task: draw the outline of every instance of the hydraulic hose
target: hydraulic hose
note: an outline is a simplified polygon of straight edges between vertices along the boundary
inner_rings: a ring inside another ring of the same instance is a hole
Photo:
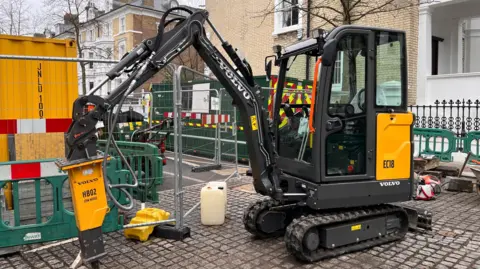
[[[138,72],[134,74],[134,78],[131,82],[129,87],[123,96],[118,105],[117,111],[109,115],[108,124],[108,136],[106,145],[104,159],[103,164],[103,170],[105,185],[106,190],[107,194],[115,205],[120,209],[126,211],[130,211],[134,206],[134,200],[132,196],[125,188],[136,188],[140,185],[141,186],[145,186],[145,184],[139,182],[137,177],[130,165],[118,146],[113,136],[113,130],[118,120],[118,116],[120,113],[124,102],[130,93],[136,89],[134,87],[138,78],[145,72],[146,68],[155,54],[153,51],[150,56],[143,64]],[[132,174],[133,184],[111,184],[108,179],[107,172],[107,161],[110,144],[111,142],[122,161],[126,166],[130,173]],[[118,189],[125,194],[129,202],[128,206],[125,206],[119,203],[117,199],[114,196],[111,190],[115,188]],[[114,113],[114,116],[113,121],[111,120]]]
[[[160,47],[164,32],[166,26],[175,21],[183,22],[185,18],[176,18],[166,22],[167,15],[176,10],[184,11],[190,14],[194,13],[190,10],[183,7],[176,7],[168,10],[163,14],[157,30],[157,34],[153,48],[154,48],[147,59],[143,63],[138,72],[133,74],[134,78],[131,82],[127,90],[122,97],[118,105],[117,111],[115,113],[111,113],[108,118],[108,135],[103,163],[103,170],[105,185],[105,187],[107,194],[115,205],[120,209],[126,211],[130,211],[134,206],[134,200],[131,194],[127,190],[126,188],[136,188],[140,186],[144,187],[146,184],[139,182],[135,173],[118,146],[113,136],[114,125],[115,127],[124,102],[130,93],[134,91],[137,80],[145,71],[150,62],[155,55],[155,53]],[[111,142],[123,163],[125,164],[131,174],[132,174],[133,184],[111,184],[107,174],[107,160]],[[111,191],[114,188],[119,190],[124,193],[129,201],[128,206],[120,204]],[[135,69],[135,65],[132,69]],[[114,74],[110,75],[113,77]],[[114,117],[112,121],[112,116]]]
[[[153,51],[157,51],[160,47],[162,40],[165,28],[170,22],[177,19],[173,19],[166,24],[165,22],[168,15],[175,10],[181,10],[186,12],[190,14],[192,14],[194,13],[190,10],[186,8],[182,7],[175,7],[166,11],[163,15],[158,26],[157,32],[157,36],[155,40],[154,49]]]

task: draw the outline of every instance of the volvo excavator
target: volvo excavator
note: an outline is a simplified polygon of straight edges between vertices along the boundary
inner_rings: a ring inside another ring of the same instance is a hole
[[[395,30],[347,25],[338,27],[328,32],[318,29],[313,37],[288,47],[275,46],[272,58],[266,65],[267,73],[271,73],[272,61],[279,71],[271,118],[263,105],[262,88],[255,83],[251,67],[219,33],[208,18],[208,11],[176,7],[165,12],[159,23],[157,35],[143,41],[128,53],[106,74],[108,78],[96,88],[126,72],[129,77],[105,98],[91,94],[77,98],[73,106],[73,120],[66,137],[67,156],[56,163],[63,171],[68,171],[83,261],[98,265],[98,260],[105,255],[101,227],[105,215],[108,211],[107,196],[121,210],[132,210],[134,202],[128,190],[141,185],[131,168],[133,179],[132,184],[112,185],[106,174],[109,147],[116,149],[124,162],[128,164],[118,148],[109,127],[106,149],[103,153],[97,150],[95,124],[101,120],[115,126],[121,106],[127,96],[169,64],[177,56],[192,45],[232,98],[235,106],[239,109],[244,128],[255,191],[265,197],[246,208],[243,220],[246,230],[260,238],[284,236],[287,250],[300,260],[312,262],[402,239],[410,228],[431,229],[431,214],[397,204],[411,199],[413,192],[413,115],[407,109],[407,66],[405,32]],[[312,60],[313,82],[310,104],[283,103],[282,94],[288,75],[296,60],[303,64],[308,56]],[[220,41],[228,60],[206,36],[207,23]],[[112,193],[114,189],[126,195],[131,204],[125,205],[118,203]],[[88,104],[94,104],[95,108],[84,114],[83,108]],[[285,111],[287,124],[282,125],[281,111]],[[188,15],[179,17],[179,11]]]

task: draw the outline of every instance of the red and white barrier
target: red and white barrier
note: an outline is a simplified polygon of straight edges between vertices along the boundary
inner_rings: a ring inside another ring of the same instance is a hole
[[[181,112],[181,117],[184,118],[188,118],[200,120],[202,116],[202,113],[197,113]],[[172,118],[174,117],[174,113],[172,112],[164,112],[164,118]]]
[[[226,114],[217,115],[213,114],[204,114],[202,117],[202,124],[213,124],[230,122],[230,115]]]
[[[39,133],[48,133],[63,132],[67,132],[72,120],[71,118],[55,118],[53,119],[12,119],[0,120],[0,134],[16,134]]]
[[[14,180],[27,179],[33,179],[46,177],[55,176],[67,175],[67,173],[60,170],[57,165],[53,162],[33,162],[31,163],[20,163],[16,164],[0,165],[0,181]]]

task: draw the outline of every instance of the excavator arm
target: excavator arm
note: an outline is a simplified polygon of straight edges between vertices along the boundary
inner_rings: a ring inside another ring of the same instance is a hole
[[[182,7],[176,7],[166,11],[160,22],[158,35],[142,42],[119,62],[107,75],[109,80],[114,79],[134,65],[134,69],[129,77],[105,99],[94,95],[89,95],[82,97],[75,101],[73,112],[73,122],[68,132],[67,143],[69,148],[67,156],[68,161],[86,159],[96,155],[96,146],[95,125],[100,120],[105,120],[105,115],[116,106],[121,105],[123,97],[129,94],[165,67],[177,56],[192,45],[206,64],[232,97],[234,104],[238,107],[243,122],[247,123],[244,127],[248,147],[249,157],[252,167],[255,188],[257,192],[266,195],[277,196],[281,194],[275,170],[273,140],[269,131],[267,112],[262,105],[261,88],[254,83],[251,69],[247,62],[241,59],[231,45],[224,41],[208,19],[208,12],[204,10],[194,12]],[[236,71],[205,35],[204,22],[208,22],[214,31],[219,37],[226,52],[236,67]],[[178,22],[173,29],[165,32],[165,27],[171,22],[166,22],[166,17],[176,10],[181,10],[191,14],[184,19],[173,19]],[[93,103],[97,106],[87,114],[83,114],[83,107],[88,103]]]
[[[204,10],[194,12],[184,7],[175,7],[165,12],[159,24],[157,36],[144,40],[125,56],[106,74],[107,78],[94,89],[74,102],[73,108],[72,123],[67,131],[66,144],[67,149],[66,158],[57,161],[57,166],[68,172],[82,255],[82,261],[98,266],[98,260],[105,255],[101,229],[104,218],[108,211],[107,195],[117,208],[128,211],[134,208],[133,198],[127,188],[135,188],[146,184],[138,181],[134,172],[116,144],[113,133],[122,106],[127,96],[169,64],[176,57],[192,45],[231,96],[234,104],[238,107],[243,122],[253,174],[255,188],[258,193],[271,196],[275,199],[282,199],[283,195],[279,185],[278,174],[275,164],[275,155],[273,139],[269,128],[267,111],[262,106],[261,88],[255,84],[249,64],[240,58],[233,47],[222,39],[208,19],[208,12]],[[114,147],[123,162],[131,172],[133,179],[131,184],[112,184],[108,179],[106,165],[101,165],[108,162],[110,145]],[[124,73],[129,73],[128,78],[105,98],[93,94],[102,86]],[[207,21],[221,41],[223,48],[234,65],[235,69],[206,37],[204,25]],[[96,126],[99,121],[107,122],[108,130],[106,147],[103,154],[97,150],[97,133]],[[112,193],[112,189],[117,189],[123,193],[129,201],[129,205],[120,204]],[[189,14],[186,18],[171,13],[174,11],[183,11]],[[92,110],[85,112],[85,106],[95,104]],[[176,22],[174,27],[165,32],[167,25]],[[170,15],[179,17],[168,21],[166,17]]]

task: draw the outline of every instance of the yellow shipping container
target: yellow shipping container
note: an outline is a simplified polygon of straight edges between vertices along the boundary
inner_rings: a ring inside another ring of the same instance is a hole
[[[8,60],[2,59],[0,63],[0,119],[31,119],[54,118],[67,118],[71,117],[72,104],[78,95],[77,63],[68,62],[26,60]],[[62,57],[76,57],[76,43],[72,40],[66,40],[0,35],[0,54],[8,55]]]
[[[78,96],[78,86],[77,63],[73,62],[47,61],[41,60],[0,59],[0,161],[8,161],[8,151],[13,152],[8,146],[7,135],[14,135],[16,160],[36,159],[56,157],[63,157],[63,133],[66,132],[71,121],[73,103]],[[65,57],[72,58],[76,57],[76,42],[72,40],[67,40],[0,35],[0,54],[5,55],[55,57]]]

